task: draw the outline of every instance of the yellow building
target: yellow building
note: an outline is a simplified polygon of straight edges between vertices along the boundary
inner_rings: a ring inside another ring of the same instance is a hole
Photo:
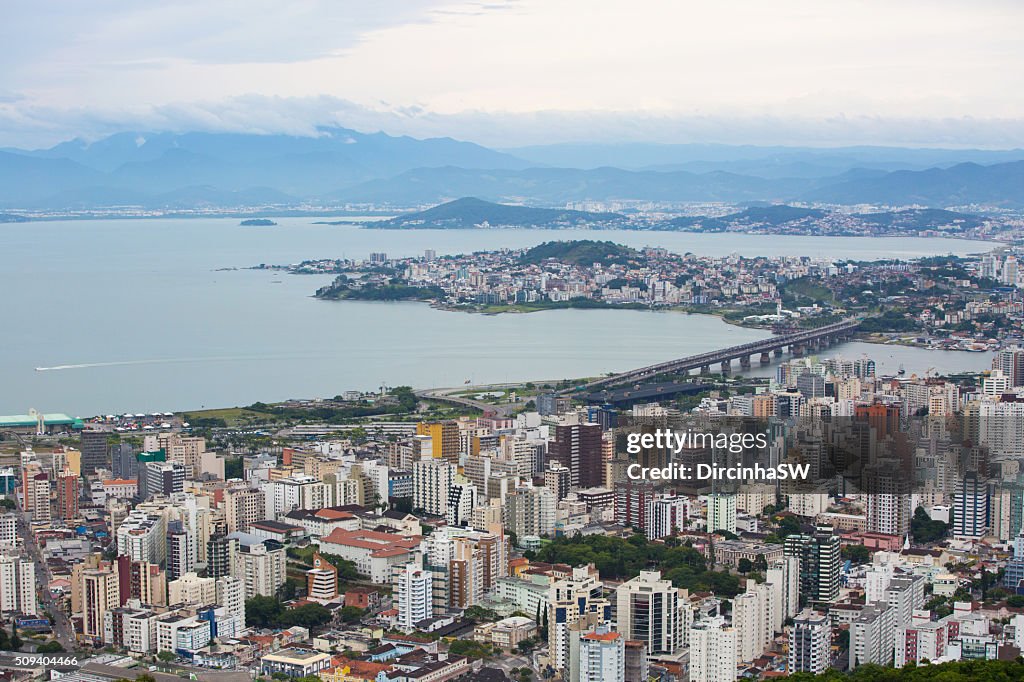
[[[457,423],[453,421],[443,422],[421,422],[417,424],[417,435],[430,437],[433,457],[437,459],[442,459],[458,466],[460,451],[460,436]]]

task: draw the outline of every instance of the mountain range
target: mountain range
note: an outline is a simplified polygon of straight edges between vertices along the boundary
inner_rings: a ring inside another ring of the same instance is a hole
[[[971,205],[1024,209],[1024,151],[951,150],[854,147],[828,149],[710,145],[556,145],[499,150],[448,138],[418,139],[324,127],[313,137],[224,133],[120,133],[93,142],[74,140],[41,150],[0,149],[0,210],[52,210],[133,207],[160,209],[374,205],[402,210],[470,196],[490,201],[556,207],[575,201],[750,202],[947,207]]]

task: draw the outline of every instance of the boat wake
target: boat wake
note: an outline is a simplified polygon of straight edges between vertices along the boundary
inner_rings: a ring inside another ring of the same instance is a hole
[[[129,360],[70,364],[36,367],[34,371],[41,372],[58,371],[80,369],[109,367],[164,364],[237,361],[260,360],[282,359],[282,356],[222,356],[218,357],[202,357],[168,358]],[[287,356],[287,359],[295,356]]]

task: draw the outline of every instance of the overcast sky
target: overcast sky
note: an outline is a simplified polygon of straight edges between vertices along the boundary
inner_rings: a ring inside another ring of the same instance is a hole
[[[0,146],[43,146],[78,136],[90,138],[118,130],[234,130],[309,134],[320,124],[422,136],[445,135],[498,146],[569,141],[715,142],[830,145],[850,143],[1004,147],[1024,146],[1024,4],[1015,0],[494,0],[455,3],[431,0],[183,0],[171,2],[34,0],[0,5]]]

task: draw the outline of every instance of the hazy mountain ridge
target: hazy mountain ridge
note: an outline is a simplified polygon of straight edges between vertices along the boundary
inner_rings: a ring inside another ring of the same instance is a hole
[[[366,227],[385,229],[441,228],[454,229],[472,228],[485,224],[493,226],[525,226],[547,228],[570,227],[582,225],[611,227],[626,222],[625,216],[617,213],[600,213],[563,209],[555,209],[493,203],[473,197],[464,197],[423,211],[407,214],[388,220],[370,223]]]
[[[592,168],[539,166],[509,154],[449,138],[416,139],[330,127],[311,137],[220,133],[121,133],[90,143],[75,139],[44,150],[0,150],[0,207],[36,210],[84,209],[117,206],[137,206],[149,209],[320,204],[370,204],[401,207],[420,206],[471,196],[489,201],[557,207],[573,201],[717,202],[739,204],[755,202],[946,207],[972,204],[1024,208],[1024,159],[1024,151],[913,149],[862,147],[826,149],[708,145],[555,145],[542,148],[522,148],[524,156],[541,159],[618,160],[624,167],[647,161],[665,161],[657,170],[601,166]],[[885,170],[899,165],[942,164],[955,160],[1008,161],[986,165],[973,162],[923,169]],[[731,171],[753,170],[762,175]]]

